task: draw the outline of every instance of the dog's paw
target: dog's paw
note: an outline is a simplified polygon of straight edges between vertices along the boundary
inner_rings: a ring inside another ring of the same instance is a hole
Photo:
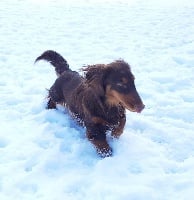
[[[106,140],[102,140],[93,138],[91,139],[90,137],[90,140],[96,149],[97,152],[100,157],[103,158],[112,156],[113,154],[112,148],[110,147]]]
[[[108,147],[104,148],[97,149],[97,152],[98,154],[101,158],[110,157],[113,155],[113,152],[111,148],[110,147],[106,148]]]

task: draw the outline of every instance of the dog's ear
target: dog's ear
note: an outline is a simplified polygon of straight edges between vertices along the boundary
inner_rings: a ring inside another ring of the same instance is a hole
[[[102,64],[97,64],[95,65],[91,65],[83,67],[82,70],[84,73],[85,79],[86,77],[86,81],[88,84],[88,86],[93,88],[98,95],[103,96],[105,92],[104,83],[104,79],[106,72],[106,65]]]

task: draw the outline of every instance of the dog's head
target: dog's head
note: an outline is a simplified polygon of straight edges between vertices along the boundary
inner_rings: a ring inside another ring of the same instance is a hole
[[[120,104],[127,109],[133,112],[137,112],[140,113],[144,108],[145,107],[136,89],[135,84],[134,82],[135,78],[131,71],[130,67],[127,63],[122,60],[118,60],[114,62],[107,65],[98,65],[90,66],[85,69],[86,73],[85,75],[90,84],[94,86],[95,92],[102,96],[104,95],[106,99],[106,101],[109,105],[116,106]]]
[[[133,112],[137,112],[140,113],[144,108],[145,107],[136,89],[134,81],[135,79],[134,75],[131,72],[130,66],[125,62],[123,60],[119,60],[114,62],[107,65],[107,70],[106,77],[104,81],[106,86],[106,95],[108,103],[111,104],[116,105],[120,103],[121,104],[127,109]]]

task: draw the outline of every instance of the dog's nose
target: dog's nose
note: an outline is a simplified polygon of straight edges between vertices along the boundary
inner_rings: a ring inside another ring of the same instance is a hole
[[[141,113],[142,111],[145,107],[145,105],[143,104],[139,104],[141,105],[137,105],[136,104],[135,109],[137,113]]]

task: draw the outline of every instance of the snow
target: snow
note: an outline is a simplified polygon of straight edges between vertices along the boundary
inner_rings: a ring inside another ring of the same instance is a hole
[[[190,0],[160,0],[156,1],[152,0],[145,1],[141,0],[50,0],[0,0],[0,64],[1,68],[0,93],[0,200],[29,200],[33,199],[46,200],[77,200],[82,199],[105,200],[186,200],[194,199],[194,124],[194,82],[193,78],[194,72],[194,2]],[[85,130],[77,125],[67,114],[64,110],[45,110],[45,97],[47,93],[45,88],[49,88],[56,78],[53,68],[48,63],[42,62],[34,65],[34,59],[47,49],[52,49],[62,54],[68,61],[72,69],[79,70],[84,64],[108,63],[116,59],[122,58],[129,62],[136,77],[136,86],[146,106],[141,115],[127,112],[127,123],[123,134],[119,140],[108,139],[114,151],[114,157],[102,159],[97,156],[95,150],[85,136]]]

